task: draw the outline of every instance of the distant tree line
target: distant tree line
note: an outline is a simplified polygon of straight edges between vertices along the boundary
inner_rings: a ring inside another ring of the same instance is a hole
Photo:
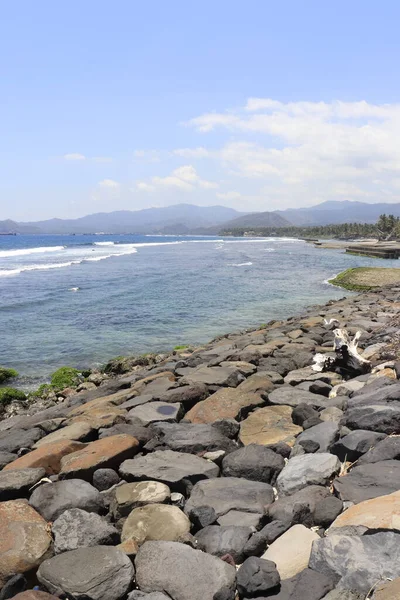
[[[277,228],[278,227],[243,227],[221,230],[219,235],[244,236],[277,237],[281,236],[296,237],[311,239],[315,238],[340,239],[355,239],[367,237],[373,237],[381,240],[400,239],[400,218],[393,215],[381,214],[376,224],[360,223],[349,223],[314,226],[289,226]]]

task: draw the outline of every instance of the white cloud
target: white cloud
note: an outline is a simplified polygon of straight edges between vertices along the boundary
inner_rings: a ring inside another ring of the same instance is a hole
[[[161,153],[157,150],[141,150],[139,149],[134,151],[134,159],[140,161],[149,163],[153,163],[160,162],[161,158]]]
[[[172,170],[171,174],[165,177],[155,176],[152,178],[150,183],[141,181],[136,184],[138,188],[143,191],[151,191],[157,188],[167,187],[172,188],[176,188],[182,191],[189,192],[199,188],[208,189],[214,189],[219,186],[214,182],[203,179],[198,175],[196,169],[191,165],[185,165]]]
[[[239,192],[231,191],[227,191],[229,192],[224,192],[216,193],[216,197],[223,200],[235,200],[241,197],[241,195]]]
[[[203,147],[199,147],[195,148],[183,148],[174,150],[173,153],[174,155],[186,158],[205,158],[210,156],[210,151]]]
[[[77,153],[68,153],[70,154],[66,154],[62,157],[66,160],[71,161],[81,161],[86,159],[86,158],[83,154]]]
[[[103,188],[116,189],[118,189],[120,186],[119,182],[116,181],[111,179],[105,179],[101,181],[100,181],[98,185]]]

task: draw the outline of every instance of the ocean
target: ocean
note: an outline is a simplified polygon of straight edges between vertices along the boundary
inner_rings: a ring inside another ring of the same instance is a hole
[[[299,313],[307,306],[343,296],[345,292],[326,283],[327,279],[348,267],[382,265],[382,260],[347,255],[340,251],[319,249],[299,240],[280,238],[231,238],[119,235],[18,235],[0,237],[0,365],[16,368],[30,386],[43,382],[59,366],[89,367],[100,366],[113,356],[170,350],[176,345],[203,343],[218,335],[260,325],[268,321]],[[398,266],[398,261],[385,261],[383,266]]]

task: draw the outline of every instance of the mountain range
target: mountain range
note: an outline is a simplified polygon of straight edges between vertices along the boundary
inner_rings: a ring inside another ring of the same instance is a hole
[[[183,234],[217,234],[222,229],[227,230],[237,228],[273,227],[277,228],[294,225],[303,226],[337,224],[349,222],[368,223],[375,223],[381,214],[385,213],[400,217],[400,204],[377,203],[373,204],[351,201],[328,201],[313,207],[249,213],[239,212],[234,209],[222,206],[203,207],[189,204],[179,204],[166,207],[152,208],[135,211],[115,211],[107,213],[98,213],[75,219],[54,219],[32,222],[17,222],[10,220],[0,221],[0,232],[31,233],[53,233],[57,234],[80,233],[92,233]]]

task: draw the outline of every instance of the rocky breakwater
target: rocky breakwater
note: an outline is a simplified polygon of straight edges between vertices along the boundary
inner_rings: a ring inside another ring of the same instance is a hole
[[[67,393],[61,402],[45,409],[39,404],[0,423],[0,600],[50,600],[53,596],[83,600],[254,600],[330,600],[391,599],[400,597],[400,390],[398,357],[400,289],[392,288],[336,301],[258,330],[228,335],[194,351],[171,354],[152,366],[136,367],[132,372],[105,380],[100,377],[91,389]],[[312,367],[314,354],[330,351],[337,321],[352,335],[359,331],[362,356],[372,362],[370,372],[346,381],[345,372],[316,372]]]

